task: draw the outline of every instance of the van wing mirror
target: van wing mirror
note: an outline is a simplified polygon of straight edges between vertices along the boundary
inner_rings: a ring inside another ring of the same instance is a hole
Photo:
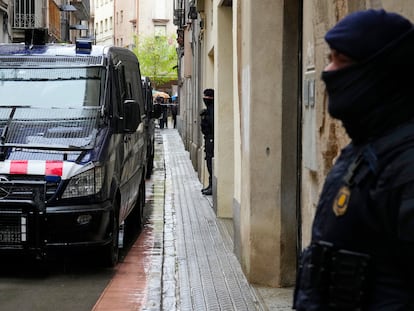
[[[124,103],[124,131],[128,133],[130,133],[135,132],[138,126],[141,122],[141,116],[140,111],[139,104],[137,101],[133,100],[125,100]]]

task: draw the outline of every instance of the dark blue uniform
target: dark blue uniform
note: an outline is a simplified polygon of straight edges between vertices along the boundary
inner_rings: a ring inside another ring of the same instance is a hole
[[[364,310],[377,311],[414,310],[414,102],[413,83],[409,77],[414,68],[414,26],[409,20],[400,15],[382,10],[361,10],[349,14],[328,31],[325,37],[330,49],[331,62],[321,74],[328,96],[328,113],[341,122],[352,142],[344,149],[326,180],[314,220],[311,245],[303,252],[299,267],[294,306],[298,310]]]
[[[214,103],[206,104],[207,108],[202,111],[200,115],[201,117],[201,130],[204,136],[205,148],[205,156],[206,164],[209,174],[209,183],[208,187],[211,187],[212,183],[212,159],[214,156]]]
[[[344,148],[336,163],[326,179],[316,213],[312,230],[312,244],[303,252],[295,296],[295,306],[297,310],[370,310],[374,311],[414,310],[414,123],[408,123],[376,141],[358,146],[351,144]]]

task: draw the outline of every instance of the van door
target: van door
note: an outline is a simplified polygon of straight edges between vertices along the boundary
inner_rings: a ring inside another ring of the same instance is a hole
[[[126,112],[126,103],[132,101],[138,104],[139,100],[137,86],[135,82],[138,72],[137,64],[123,60],[118,66],[118,75],[120,91],[121,107],[124,119],[131,118],[138,120],[139,125],[135,131],[124,131],[123,136],[123,164],[121,178],[122,191],[121,205],[120,220],[125,219],[134,206],[139,194],[139,187],[141,182],[143,171],[143,150],[145,146],[144,133],[144,127],[141,121],[141,109],[134,110],[135,115],[130,115],[126,116],[126,113],[131,113],[131,111]]]

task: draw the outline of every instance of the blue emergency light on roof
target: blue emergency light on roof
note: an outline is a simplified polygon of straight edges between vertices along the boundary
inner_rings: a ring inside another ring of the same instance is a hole
[[[76,53],[79,54],[90,54],[92,49],[92,41],[83,39],[81,40],[77,39],[76,42]]]

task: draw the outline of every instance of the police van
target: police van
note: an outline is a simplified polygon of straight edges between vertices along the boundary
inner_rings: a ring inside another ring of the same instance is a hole
[[[123,233],[142,229],[144,219],[146,160],[147,145],[144,121],[146,117],[141,84],[139,63],[136,56],[126,48],[94,46],[90,40],[80,40],[74,44],[0,44],[0,254],[13,253],[30,254],[42,259],[55,249],[74,249],[99,250],[100,259],[111,267],[117,264]]]

